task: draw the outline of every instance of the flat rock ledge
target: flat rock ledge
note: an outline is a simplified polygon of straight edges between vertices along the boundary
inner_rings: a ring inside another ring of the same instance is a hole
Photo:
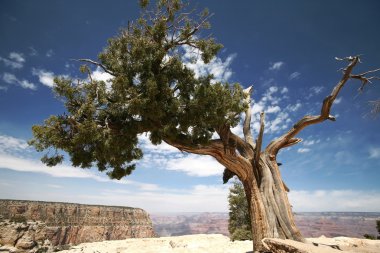
[[[199,234],[197,235],[191,235],[172,237],[148,238],[119,240],[115,241],[108,241],[89,243],[84,243],[73,247],[69,250],[61,251],[63,253],[104,253],[159,253],[252,253],[252,241],[236,241],[232,242],[228,237],[218,234]],[[264,244],[268,247],[268,252],[279,253],[343,253],[347,252],[364,253],[380,253],[380,241],[342,237],[331,238],[321,237],[319,238],[310,238],[304,243],[287,240],[275,239],[267,238],[263,240]]]
[[[380,253],[380,240],[372,240],[353,238],[343,237],[327,238],[323,236],[318,238],[307,238],[305,243],[289,240],[278,239],[268,238],[263,239],[263,243],[266,248],[271,252],[276,253],[342,253],[346,252],[353,253],[351,252],[362,253]]]

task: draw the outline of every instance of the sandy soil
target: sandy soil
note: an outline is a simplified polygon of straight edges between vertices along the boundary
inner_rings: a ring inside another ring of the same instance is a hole
[[[149,238],[141,239],[130,239],[115,241],[107,241],[91,243],[85,243],[75,246],[71,249],[63,252],[68,253],[152,253],[227,253],[252,253],[252,241],[239,241],[231,242],[228,237],[218,234],[200,235],[191,235],[172,237]],[[360,239],[340,237],[334,238],[329,238],[321,237],[319,238],[311,238],[307,239],[309,243],[304,244],[286,240],[289,244],[295,243],[294,246],[302,246],[310,252],[333,252],[380,253],[380,241],[375,241]],[[335,250],[329,247],[323,245],[313,246],[312,242],[321,244],[334,245],[338,245],[341,250]]]

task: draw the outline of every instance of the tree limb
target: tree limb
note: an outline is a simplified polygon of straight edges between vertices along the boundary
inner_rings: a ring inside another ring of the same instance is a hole
[[[220,139],[215,140],[211,140],[208,144],[202,145],[191,145],[184,143],[182,143],[177,139],[174,141],[164,137],[164,141],[168,144],[182,151],[195,154],[204,155],[209,155],[215,158],[219,162],[240,178],[245,179],[249,172],[245,168],[250,168],[250,161],[239,154],[235,154],[225,153],[225,149],[223,141]]]
[[[115,73],[114,73],[106,68],[104,65],[98,62],[94,61],[90,59],[70,59],[73,60],[83,62],[91,63],[92,64],[100,67],[107,73],[113,76],[115,76]]]
[[[267,146],[266,150],[270,155],[273,159],[275,157],[280,149],[300,142],[300,139],[294,139],[295,136],[302,130],[308,126],[315,124],[320,123],[326,120],[330,120],[334,121],[335,119],[330,113],[331,108],[340,91],[344,86],[349,79],[356,79],[365,80],[365,75],[377,71],[377,70],[365,72],[361,74],[357,75],[351,75],[353,69],[360,60],[359,56],[350,57],[343,58],[335,58],[338,60],[344,60],[349,62],[346,68],[343,69],[343,75],[341,79],[333,89],[330,95],[325,98],[322,105],[320,115],[314,116],[306,115],[300,120],[286,133],[277,139],[273,141]],[[355,78],[358,76],[361,78]]]
[[[261,150],[263,138],[264,128],[264,122],[265,114],[266,113],[262,112],[260,114],[260,128],[257,140],[256,141],[255,159],[255,163],[258,164],[259,162]]]
[[[245,139],[245,141],[253,148],[251,149],[255,149],[255,145],[254,140],[252,136],[251,128],[250,124],[251,126],[251,94],[253,90],[253,88],[254,87],[250,86],[244,90],[244,92],[246,95],[244,102],[248,104],[248,106],[245,112],[245,117],[243,127],[243,131]]]

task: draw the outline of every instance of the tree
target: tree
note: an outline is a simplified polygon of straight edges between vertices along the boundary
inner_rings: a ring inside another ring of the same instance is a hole
[[[376,236],[372,234],[364,234],[363,237],[367,239],[373,240],[377,239],[380,240],[380,220],[376,220],[376,228],[379,235]]]
[[[239,180],[235,180],[230,190],[228,198],[229,204],[229,223],[228,228],[230,235],[231,240],[252,240],[252,235],[250,225],[251,224],[248,203],[245,195],[244,188],[242,184]]]
[[[237,175],[244,187],[249,208],[254,250],[261,251],[263,247],[261,240],[266,237],[279,237],[300,241],[304,240],[295,223],[287,195],[288,189],[282,180],[276,159],[278,152],[282,149],[302,142],[295,136],[307,127],[328,120],[336,121],[330,113],[332,104],[348,80],[359,79],[364,85],[375,77],[367,77],[372,71],[356,74],[351,73],[360,60],[358,56],[338,59],[349,63],[343,70],[342,78],[323,102],[320,115],[302,117],[290,130],[271,142],[266,148],[262,147],[264,128],[264,112],[261,113],[259,134],[255,140],[251,130],[251,101],[252,85],[243,90],[241,85],[213,81],[211,75],[199,77],[183,63],[184,48],[195,50],[207,65],[223,46],[210,37],[202,37],[201,31],[210,27],[208,21],[211,15],[206,10],[198,14],[178,0],[159,0],[154,11],[149,9],[148,1],[142,0],[140,5],[144,10],[140,19],[131,23],[115,37],[110,39],[107,46],[99,56],[99,60],[80,59],[80,61],[98,66],[113,77],[110,84],[92,79],[89,67],[85,65],[81,67],[81,71],[88,74],[87,80],[76,81],[60,77],[55,78],[54,92],[63,102],[67,111],[61,115],[50,116],[42,125],[35,125],[32,129],[34,137],[29,143],[35,147],[37,151],[47,151],[41,160],[49,166],[53,166],[63,161],[62,149],[69,155],[72,165],[83,168],[95,166],[113,178],[119,179],[130,174],[135,168],[133,161],[141,158],[143,154],[138,145],[138,136],[148,132],[150,140],[154,145],[164,142],[184,152],[212,156],[226,168],[226,174]],[[244,139],[231,132],[231,128],[239,123],[242,116]],[[216,132],[218,139],[211,138]]]

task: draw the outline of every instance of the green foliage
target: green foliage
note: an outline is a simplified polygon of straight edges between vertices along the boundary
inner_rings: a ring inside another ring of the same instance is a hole
[[[374,240],[378,239],[379,241],[380,237],[380,220],[376,220],[376,228],[378,232],[379,235],[376,237],[375,235],[369,234],[364,234],[363,237],[367,239]]]
[[[377,238],[373,235],[369,234],[364,234],[363,237],[367,239],[374,240]]]
[[[243,185],[239,180],[235,179],[233,185],[230,189],[230,192],[228,197],[229,203],[229,223],[228,227],[230,235],[231,241],[238,240],[252,240],[251,223],[248,205]]]
[[[186,10],[186,5],[177,0],[159,0],[152,12],[149,1],[141,0],[140,4],[143,10],[142,15],[136,22],[132,22],[115,37],[110,39],[106,48],[99,55],[99,64],[109,73],[113,75],[110,84],[92,79],[89,66],[81,66],[80,71],[89,77],[81,81],[59,77],[55,78],[54,91],[58,99],[62,100],[66,109],[63,114],[50,116],[42,125],[35,125],[32,129],[34,137],[29,143],[41,152],[45,151],[42,161],[51,167],[63,161],[62,150],[69,155],[73,166],[88,168],[96,165],[100,171],[106,171],[111,178],[119,179],[131,173],[135,168],[134,161],[142,158],[142,152],[138,146],[138,134],[149,133],[152,144],[160,144],[164,139],[191,146],[207,143],[216,129],[223,125],[234,126],[239,122],[239,115],[247,106],[243,101],[244,95],[240,84],[212,83],[212,75],[197,77],[184,63],[185,46],[198,51],[203,60],[207,63],[211,61],[222,47],[211,38],[202,38],[198,32],[209,27],[207,20],[209,16],[207,9],[199,14]]]
[[[10,222],[21,223],[26,223],[27,221],[27,219],[23,216],[15,216],[10,218]]]

